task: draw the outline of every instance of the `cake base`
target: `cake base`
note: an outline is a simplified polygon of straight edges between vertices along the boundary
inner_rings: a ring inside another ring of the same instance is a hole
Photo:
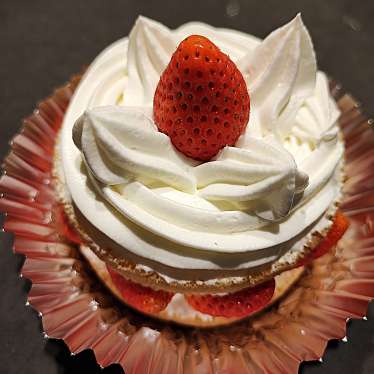
[[[226,325],[245,319],[260,313],[271,306],[276,302],[290,290],[304,273],[305,268],[303,266],[287,271],[286,271],[275,277],[276,287],[271,301],[262,309],[246,317],[236,318],[214,317],[194,310],[186,301],[182,293],[175,294],[166,309],[158,313],[145,313],[149,316],[170,322],[170,321],[185,325],[203,328],[214,327]],[[123,298],[113,282],[105,264],[88,246],[82,245],[79,247],[81,253],[88,262],[98,277],[117,299],[129,306]]]

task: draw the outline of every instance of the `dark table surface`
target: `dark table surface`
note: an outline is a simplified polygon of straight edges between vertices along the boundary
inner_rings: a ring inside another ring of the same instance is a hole
[[[90,62],[105,46],[128,33],[139,13],[156,19],[173,28],[187,21],[196,20],[207,22],[213,25],[238,29],[262,37],[289,20],[300,10],[313,38],[320,68],[336,78],[365,105],[369,114],[374,115],[374,0],[368,0],[282,0],[218,0],[156,1],[136,0],[132,1],[76,0],[53,1],[33,0],[0,0],[0,160],[7,154],[9,140],[19,128],[21,119],[32,111],[37,101],[51,93],[53,89],[67,80],[72,73],[79,72],[82,66]],[[0,233],[0,373],[8,374],[71,373],[101,373],[92,353],[87,351],[73,357],[61,341],[46,340],[42,337],[40,320],[35,312],[25,306],[26,296],[30,286],[29,282],[19,278],[18,273],[23,261],[20,256],[14,256],[11,251],[12,235]],[[302,366],[301,372],[306,374],[317,373],[356,373],[369,374],[374,373],[374,305],[370,306],[367,321],[353,321],[348,325],[348,342],[331,342],[324,356],[324,363],[309,363]],[[102,373],[121,373],[119,367],[114,366],[104,369]]]

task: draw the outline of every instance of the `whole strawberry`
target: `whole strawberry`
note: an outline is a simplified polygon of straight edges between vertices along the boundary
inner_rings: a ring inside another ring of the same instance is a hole
[[[227,145],[233,146],[244,131],[249,120],[250,102],[246,84],[241,73],[229,57],[208,39],[198,35],[192,35],[183,40],[178,47],[161,77],[155,92],[153,107],[154,120],[159,130],[169,136],[174,146],[185,155],[200,160],[207,161],[217,154],[221,148]]]

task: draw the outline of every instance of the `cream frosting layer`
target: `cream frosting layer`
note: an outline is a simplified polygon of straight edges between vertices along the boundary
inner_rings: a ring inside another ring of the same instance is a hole
[[[338,139],[336,122],[339,112],[329,94],[327,79],[323,73],[317,72],[313,46],[301,19],[298,15],[292,22],[274,32],[261,43],[253,37],[234,31],[215,29],[206,25],[193,23],[172,31],[151,20],[140,18],[131,33],[129,42],[123,39],[109,47],[92,64],[78,88],[64,121],[62,137],[62,151],[65,176],[73,200],[88,220],[112,239],[134,253],[177,268],[200,269],[240,268],[255,266],[273,261],[278,255],[301,244],[300,234],[320,217],[339,193],[339,182],[335,177],[335,171],[344,149]],[[185,157],[173,148],[168,137],[158,131],[152,120],[153,93],[159,78],[177,44],[186,36],[193,33],[207,35],[238,64],[247,82],[252,102],[251,120],[236,147],[227,147],[211,162],[199,164]],[[74,140],[82,151],[88,172],[81,170],[81,154],[72,142],[71,135],[74,122],[83,114],[75,128]],[[115,208],[110,210],[87,185],[88,177],[102,197]]]
[[[214,161],[197,164],[180,154],[173,146],[168,136],[158,131],[147,108],[133,107],[120,108],[113,106],[96,108],[86,112],[83,118],[78,122],[76,130],[76,142],[81,149],[89,169],[102,186],[103,193],[110,202],[127,217],[131,214],[123,202],[123,198],[158,218],[168,221],[172,218],[175,225],[200,232],[223,234],[257,229],[287,215],[292,207],[295,195],[303,192],[308,182],[307,174],[299,171],[292,155],[273,139],[265,141],[260,138],[250,137],[242,138],[235,147],[225,147]],[[144,226],[152,230],[151,222],[143,221]],[[138,220],[137,215],[132,218]]]

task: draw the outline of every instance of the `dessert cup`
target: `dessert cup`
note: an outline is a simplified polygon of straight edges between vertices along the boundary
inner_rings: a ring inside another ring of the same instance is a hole
[[[313,44],[301,17],[297,15],[292,21],[274,31],[262,41],[233,30],[217,29],[205,24],[189,23],[172,30],[157,22],[140,16],[129,34],[106,48],[92,63],[82,79],[66,112],[54,156],[55,187],[59,194],[65,217],[79,236],[71,240],[85,245],[83,252],[94,270],[112,291],[115,282],[124,303],[155,317],[192,325],[205,326],[229,323],[257,311],[269,302],[274,289],[278,284],[278,276],[318,255],[329,240],[342,235],[348,222],[336,211],[341,195],[344,145],[339,136],[337,121],[340,112],[330,94],[327,76],[318,70]],[[249,91],[251,99],[251,118],[249,122]]]
[[[260,314],[233,325],[209,330],[187,328],[154,320],[136,312],[116,301],[97,279],[75,245],[65,237],[69,228],[54,219],[59,208],[52,178],[53,150],[65,111],[80,78],[80,74],[39,104],[34,113],[24,120],[22,130],[11,140],[11,151],[2,164],[4,172],[0,180],[0,210],[6,214],[3,230],[14,233],[14,251],[27,256],[20,274],[33,282],[27,301],[41,315],[45,336],[64,340],[73,354],[91,348],[100,366],[104,367],[114,363],[121,365],[126,373],[208,373],[221,372],[256,373],[297,373],[300,362],[321,359],[328,340],[344,338],[347,319],[365,317],[368,303],[374,296],[374,233],[373,224],[374,204],[373,200],[374,176],[372,165],[374,161],[372,120],[368,120],[355,100],[335,83],[331,83],[331,92],[337,101],[342,114],[339,122],[345,142],[346,180],[341,208],[351,222],[350,228],[336,248],[310,264],[296,285],[277,303]]]

